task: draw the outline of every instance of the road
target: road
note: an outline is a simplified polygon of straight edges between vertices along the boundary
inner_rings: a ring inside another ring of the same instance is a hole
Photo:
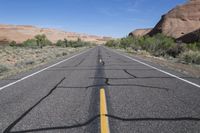
[[[96,133],[100,132],[121,133],[200,133],[200,79],[196,79],[168,69],[157,64],[151,63],[135,57],[128,57],[126,55],[101,46],[97,46],[82,53],[69,57],[63,61],[59,61],[55,64],[48,64],[42,68],[38,68],[29,72],[21,74],[5,80],[0,80],[0,132],[7,133],[35,132],[62,133]]]

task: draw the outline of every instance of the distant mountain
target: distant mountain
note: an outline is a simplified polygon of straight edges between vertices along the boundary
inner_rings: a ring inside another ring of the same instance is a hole
[[[17,43],[21,43],[26,40],[34,38],[35,35],[41,34],[45,34],[50,41],[55,42],[61,39],[62,40],[66,38],[66,39],[71,40],[76,40],[79,38],[84,41],[86,41],[98,43],[104,43],[108,40],[112,38],[110,37],[104,37],[92,35],[82,34],[77,33],[73,32],[67,32],[55,29],[42,28],[34,27],[36,26],[22,25],[6,25],[0,24],[0,44],[5,44],[12,41],[16,41]]]
[[[199,29],[200,29],[200,0],[189,0],[186,4],[178,6],[167,13],[168,14],[163,15],[161,19],[153,29],[149,33],[149,35],[153,35],[158,33],[162,33],[168,36],[170,36],[177,39],[178,38],[184,40],[185,40],[184,37],[185,36],[190,33],[192,33]],[[186,39],[192,41],[193,41],[192,38],[190,39]],[[188,35],[187,37],[189,37]]]
[[[153,28],[148,28],[146,29],[137,29],[130,33],[129,32],[129,36],[134,36],[138,37],[143,36],[149,33],[152,29]]]

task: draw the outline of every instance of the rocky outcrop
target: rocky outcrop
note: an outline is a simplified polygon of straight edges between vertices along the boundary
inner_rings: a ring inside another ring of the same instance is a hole
[[[146,29],[137,29],[130,33],[129,32],[129,36],[133,36],[140,37],[145,35],[149,33],[152,29],[153,28],[148,28]]]
[[[190,43],[199,42],[200,40],[200,29],[199,29],[195,31],[184,35],[177,39],[179,41],[185,42],[186,43]]]
[[[191,0],[186,3],[186,4],[178,6],[167,13],[168,14],[163,15],[161,19],[158,23],[149,34],[149,35],[153,35],[158,33],[162,33],[168,36],[170,36],[177,39],[178,38],[184,39],[184,36],[188,36],[187,34],[191,33],[199,29],[200,29],[200,0]]]
[[[82,34],[71,32],[67,32],[55,29],[39,28],[34,26],[18,25],[4,25],[0,24],[0,44],[6,43],[12,41],[16,41],[17,43],[21,43],[26,40],[34,38],[35,35],[41,34],[45,34],[49,40],[55,43],[56,41],[65,39],[72,40],[76,40],[79,38],[84,41],[86,41],[98,43],[104,43],[110,38],[108,37],[95,36],[93,35]]]

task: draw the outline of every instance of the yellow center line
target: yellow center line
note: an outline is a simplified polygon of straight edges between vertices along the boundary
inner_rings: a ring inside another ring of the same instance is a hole
[[[102,88],[100,90],[100,115],[101,129],[101,133],[110,133],[109,125],[108,118],[107,116],[106,118],[107,111],[106,98],[105,94],[105,90],[106,89]]]

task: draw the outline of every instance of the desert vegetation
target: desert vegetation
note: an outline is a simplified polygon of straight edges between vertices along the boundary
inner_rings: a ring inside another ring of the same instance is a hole
[[[44,34],[40,35],[36,35],[33,39],[29,39],[20,44],[18,44],[14,41],[10,42],[9,46],[14,47],[20,47],[37,48],[42,48],[46,46],[51,46],[64,47],[79,48],[77,47],[91,46],[96,44],[91,44],[93,43],[83,41],[79,38],[75,41],[70,41],[72,40],[68,41],[67,39],[61,40],[59,40],[55,43],[53,43],[49,40],[48,39]]]
[[[18,44],[14,41],[10,42],[10,44],[8,45],[0,45],[0,63],[1,61],[0,68],[0,78],[5,78],[9,76],[14,75],[17,73],[28,70],[54,60],[54,59],[68,55],[74,52],[77,52],[92,46],[96,44],[94,44],[87,42],[82,41],[81,39],[77,39],[76,41],[69,41],[66,39],[57,41],[56,43],[53,43],[47,39],[45,35],[38,35],[34,37],[36,38],[25,40],[22,44]]]
[[[153,36],[134,37],[130,36],[124,38],[113,40],[108,41],[105,45],[109,47],[120,48],[122,48],[128,51],[128,52],[139,53],[144,53],[149,54],[153,56],[159,57],[170,58],[174,58],[178,59],[179,62],[185,63],[189,63],[196,64],[200,65],[200,41],[194,43],[188,44],[180,42],[176,42],[173,38],[165,36],[165,35],[159,33]]]

